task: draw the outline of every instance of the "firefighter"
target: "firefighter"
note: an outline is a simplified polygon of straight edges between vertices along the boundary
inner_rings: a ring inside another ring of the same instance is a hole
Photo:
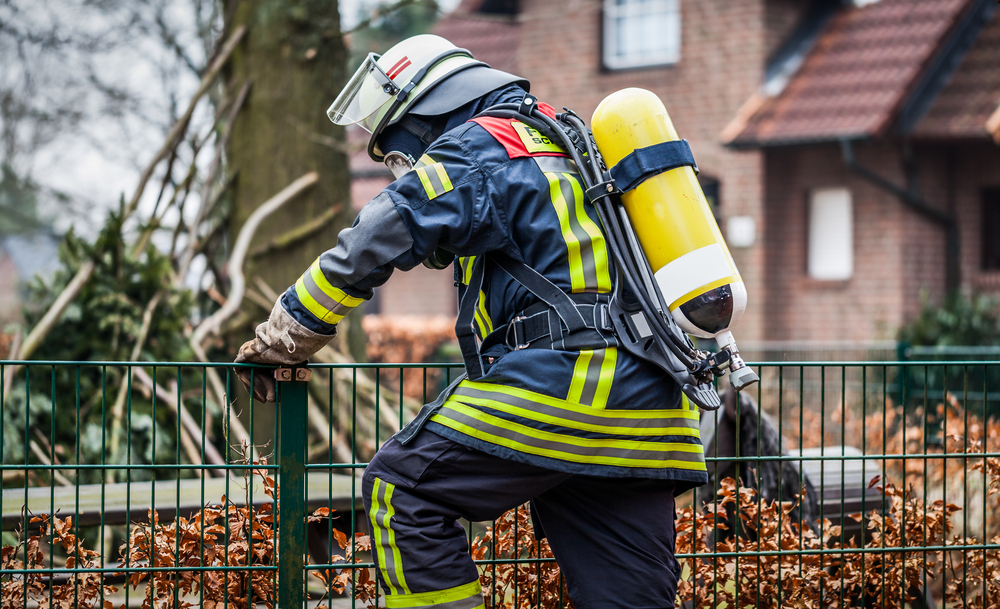
[[[237,362],[293,365],[304,361],[335,336],[337,323],[395,271],[453,263],[460,303],[456,331],[468,371],[381,448],[364,472],[363,492],[379,579],[388,608],[428,607],[471,609],[485,606],[479,580],[459,519],[489,521],[529,501],[536,537],[548,539],[577,608],[673,608],[680,568],[674,557],[674,496],[707,481],[697,408],[688,402],[677,383],[655,366],[620,349],[606,313],[616,274],[596,212],[587,200],[575,165],[553,141],[516,119],[489,115],[491,105],[533,103],[526,80],[491,68],[440,37],[424,35],[407,39],[380,56],[370,54],[327,113],[336,124],[357,123],[371,133],[368,151],[373,160],[387,163],[397,179],[364,207],[353,225],[276,302],[269,318],[240,350]],[[248,367],[236,372],[258,400],[274,400],[274,382],[258,372],[251,389]],[[552,107],[536,102],[537,109],[553,117]]]

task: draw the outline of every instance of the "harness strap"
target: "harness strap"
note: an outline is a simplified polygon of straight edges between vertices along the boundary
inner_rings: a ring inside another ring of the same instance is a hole
[[[610,316],[608,304],[611,295],[591,293],[567,294],[537,271],[502,252],[492,252],[476,258],[460,303],[456,328],[456,334],[470,380],[476,380],[485,375],[484,352],[498,345],[505,344],[516,350],[530,347],[572,351],[602,349],[619,345]],[[480,344],[475,331],[475,314],[478,298],[483,285],[487,261],[497,266],[541,300],[519,314],[510,322],[494,330]]]
[[[609,294],[585,293],[569,294],[577,309],[587,321],[587,329],[567,334],[562,333],[558,316],[552,315],[552,308],[543,302],[536,303],[516,315],[512,321],[495,329],[483,342],[481,350],[485,351],[496,344],[505,344],[515,350],[527,348],[542,348],[574,351],[614,347],[619,345],[610,316],[608,303],[610,299]]]
[[[474,328],[476,305],[483,284],[485,256],[479,256],[474,260],[469,282],[461,299],[456,324],[456,334],[469,378],[476,380],[484,376],[484,367]]]
[[[537,271],[522,262],[516,261],[504,252],[491,252],[488,257],[516,281],[553,309],[570,333],[583,330],[587,328],[586,322],[571,298],[557,286]]]

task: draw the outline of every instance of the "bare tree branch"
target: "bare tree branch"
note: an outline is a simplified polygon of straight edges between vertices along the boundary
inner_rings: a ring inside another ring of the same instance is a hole
[[[261,256],[290,246],[310,236],[326,227],[343,210],[342,206],[329,208],[320,215],[296,227],[277,236],[267,243],[257,247],[249,254],[252,258]]]
[[[195,109],[202,96],[206,93],[238,44],[246,33],[246,26],[239,26],[232,34],[205,73],[198,89],[190,101],[186,111],[170,130],[161,149],[157,152],[140,177],[139,183],[131,199],[125,209],[125,217],[130,216],[138,204],[146,185],[158,163],[166,157],[169,152],[177,143],[186,130]]]
[[[411,5],[432,4],[424,0],[399,0],[395,3],[390,5],[377,8],[369,17],[361,21],[351,29],[343,32],[345,35],[353,33],[370,26],[375,21],[385,17],[392,13]]]

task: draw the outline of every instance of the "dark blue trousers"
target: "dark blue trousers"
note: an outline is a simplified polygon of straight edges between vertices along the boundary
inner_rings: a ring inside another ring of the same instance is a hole
[[[457,520],[490,521],[530,500],[533,519],[546,537],[566,580],[570,597],[578,609],[661,609],[673,607],[680,568],[674,556],[675,541],[673,484],[669,481],[594,477],[563,473],[492,456],[456,443],[424,429],[405,446],[391,438],[373,458],[363,477],[363,495],[372,535],[372,549],[388,608],[476,609],[484,606],[477,570],[468,551],[467,537]]]

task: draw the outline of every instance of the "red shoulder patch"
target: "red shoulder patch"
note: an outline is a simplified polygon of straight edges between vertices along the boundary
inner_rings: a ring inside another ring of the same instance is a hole
[[[546,138],[515,119],[486,116],[470,119],[482,127],[504,147],[510,158],[515,158],[533,156],[568,156]],[[555,118],[555,110],[547,104],[539,102],[537,108],[551,118]],[[531,139],[532,132],[542,139]],[[529,132],[519,133],[518,128]]]

